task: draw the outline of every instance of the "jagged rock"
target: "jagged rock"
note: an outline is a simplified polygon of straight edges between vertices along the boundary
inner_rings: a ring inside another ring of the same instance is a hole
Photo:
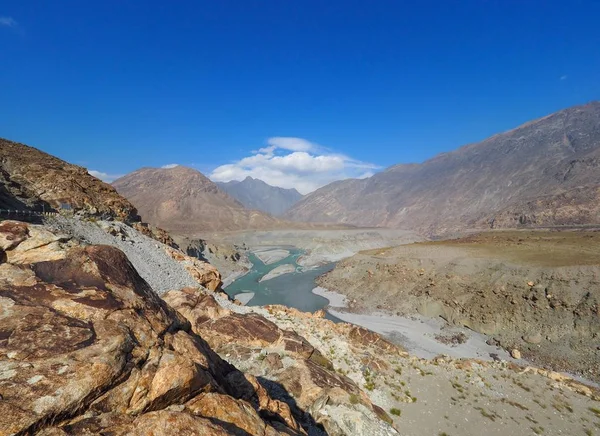
[[[221,359],[200,336],[190,331],[190,324],[156,295],[138,274],[122,252],[110,246],[73,246],[52,240],[60,256],[52,256],[41,243],[47,239],[47,232],[36,226],[23,227],[6,221],[0,228],[0,241],[15,240],[15,232],[21,236],[6,251],[8,261],[0,264],[0,298],[2,309],[0,322],[0,434],[33,433],[52,434],[229,434],[234,429],[242,428],[250,435],[304,434],[283,403],[279,404],[254,380],[250,381],[233,366]],[[261,399],[253,404],[233,395],[241,389]],[[10,260],[22,251],[29,254],[14,263]],[[263,413],[259,403],[270,405],[268,416]]]
[[[219,353],[232,361],[240,361],[253,374],[260,377],[267,371],[271,392],[286,392],[294,398],[294,406],[290,409],[297,421],[306,423],[306,412],[330,434],[360,434],[348,432],[349,428],[373,429],[372,434],[396,434],[395,430],[381,420],[390,419],[384,411],[376,407],[352,380],[335,372],[332,363],[302,337],[291,331],[281,329],[274,323],[255,313],[241,314],[216,309],[217,304],[211,294],[202,295],[200,290],[185,289],[180,291],[171,291],[163,295],[164,299],[191,323],[193,331],[200,335]],[[377,335],[362,329],[353,334],[358,342],[369,342],[369,347],[386,349],[386,342]],[[275,408],[280,416],[285,416],[285,411],[280,410],[281,405],[266,397],[267,404],[260,400],[260,409],[270,410]],[[298,313],[299,317],[313,318],[326,321],[314,316],[281,306],[268,306],[269,310],[275,311],[279,309]],[[364,422],[364,426],[353,427],[341,422],[349,416]],[[261,393],[259,385],[247,374],[246,378],[255,387],[254,392]],[[248,399],[248,395],[238,391],[238,396]],[[351,397],[360,399],[353,403]],[[240,377],[238,373],[233,379]],[[251,392],[250,396],[257,395]]]
[[[179,248],[178,244],[174,240],[169,233],[159,227],[155,227],[143,222],[137,222],[133,223],[132,227],[141,233],[166,245],[175,249]]]
[[[179,250],[166,246],[165,251],[174,259],[182,263],[190,275],[201,285],[212,291],[219,290],[222,284],[221,275],[217,269],[207,262],[202,261],[196,258],[191,257],[184,254]]]

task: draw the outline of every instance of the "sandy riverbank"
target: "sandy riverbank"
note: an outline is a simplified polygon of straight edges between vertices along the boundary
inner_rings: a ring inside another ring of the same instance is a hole
[[[357,314],[344,311],[346,304],[346,296],[320,287],[314,289],[313,293],[324,297],[330,301],[327,311],[343,321],[364,327],[386,337],[393,342],[402,346],[410,353],[422,358],[430,359],[441,354],[445,354],[455,358],[474,358],[484,360],[493,360],[493,356],[499,359],[522,363],[526,362],[513,359],[507,352],[499,347],[491,346],[486,343],[489,337],[464,328],[449,327],[441,318],[428,318],[421,316],[406,317],[389,315],[380,313],[367,314]],[[461,337],[462,343],[452,343],[452,338]]]

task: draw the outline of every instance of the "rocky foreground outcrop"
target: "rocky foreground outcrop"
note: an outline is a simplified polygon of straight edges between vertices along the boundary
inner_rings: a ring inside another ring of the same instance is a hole
[[[0,222],[0,435],[19,434],[133,434],[148,435],[177,434],[200,435],[298,435],[326,430],[331,434],[349,434],[337,417],[310,413],[326,409],[335,397],[334,407],[348,407],[359,422],[371,422],[383,434],[396,434],[393,429],[368,412],[375,408],[351,380],[342,380],[329,370],[330,364],[302,338],[290,332],[284,332],[257,316],[225,322],[224,316],[230,314],[198,291],[184,290],[171,300],[191,322],[163,301],[138,274],[122,252],[110,246],[82,245],[71,239],[59,237],[42,227],[13,221]],[[240,347],[285,343],[302,368],[314,367],[314,374],[304,376],[327,395],[317,395],[320,403],[309,402],[314,397],[304,395],[299,403],[293,402],[283,383],[274,385],[239,370],[218,356],[204,338],[199,317],[189,315],[199,310],[212,317],[215,330],[208,337],[216,345],[215,332],[220,331],[240,341]],[[361,407],[349,404],[348,393],[361,396]],[[331,392],[335,386],[327,383],[340,379],[340,392],[334,396]]]
[[[323,425],[330,435],[359,434],[388,435],[397,433],[380,420],[391,423],[391,419],[384,410],[373,404],[369,398],[351,379],[335,372],[333,364],[304,338],[293,331],[280,329],[275,323],[255,313],[241,314],[222,308],[211,295],[202,295],[192,288],[168,292],[162,297],[190,322],[193,331],[204,338],[214,350],[248,372],[255,375],[271,389],[282,393],[288,399],[293,415],[310,427],[312,421]]]

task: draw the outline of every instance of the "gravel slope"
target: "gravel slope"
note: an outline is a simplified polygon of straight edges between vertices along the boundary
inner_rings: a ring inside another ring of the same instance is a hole
[[[124,252],[138,272],[159,295],[169,290],[178,289],[189,286],[198,287],[198,283],[193,279],[185,269],[183,265],[171,258],[165,251],[165,245],[140,233],[134,229],[120,222],[99,221],[95,222],[86,221],[60,216],[49,218],[46,223],[51,229],[64,233],[78,240],[88,244],[107,245],[113,246]],[[108,233],[109,226],[118,231],[117,237]]]

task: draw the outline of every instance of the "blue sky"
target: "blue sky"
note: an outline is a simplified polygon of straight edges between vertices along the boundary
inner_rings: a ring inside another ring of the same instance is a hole
[[[283,187],[298,186],[305,192],[337,178],[363,176],[395,163],[418,162],[563,108],[600,98],[600,1],[509,0],[410,1],[298,1],[278,0],[160,1],[0,0],[0,77],[2,100],[0,107],[0,136],[35,146],[67,160],[110,175],[124,174],[142,166],[161,166],[174,163],[192,165],[217,179],[257,175]]]

